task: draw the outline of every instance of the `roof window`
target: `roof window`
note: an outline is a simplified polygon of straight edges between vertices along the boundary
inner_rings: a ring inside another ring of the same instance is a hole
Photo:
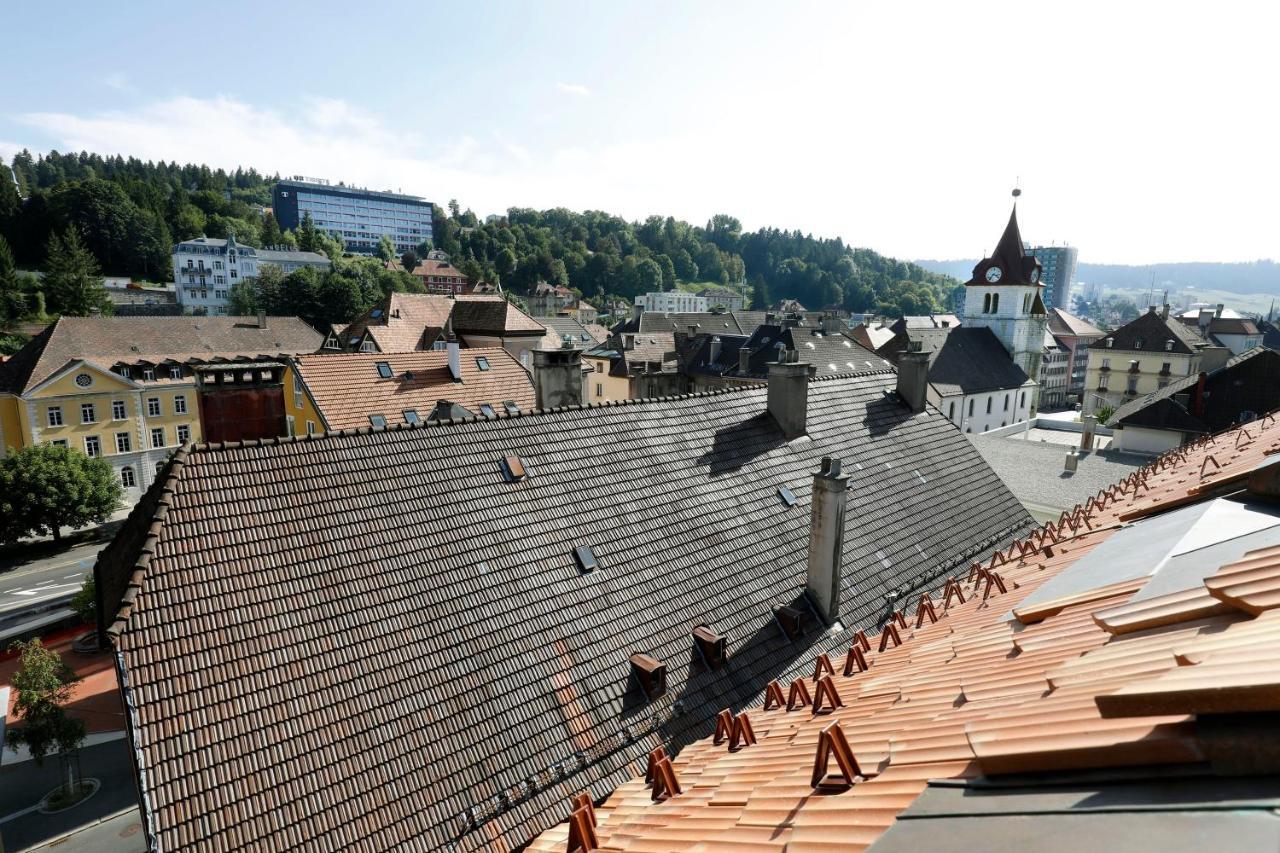
[[[514,454],[503,458],[501,465],[504,478],[507,482],[518,482],[523,480],[528,475],[522,459]]]
[[[494,409],[490,404],[482,403],[479,408],[482,415],[489,418],[496,417],[496,413]]]
[[[476,365],[479,370],[483,372],[486,372],[490,370],[490,364],[487,357],[480,356],[475,358]]]
[[[795,505],[797,500],[793,492],[786,486],[782,486],[777,489],[777,494],[787,507],[791,507]]]
[[[422,422],[418,412],[415,410],[406,410],[402,413],[405,423],[410,424],[418,424]]]
[[[599,564],[591,546],[583,545],[575,548],[573,553],[580,570],[584,573],[592,572],[599,568]]]
[[[372,426],[376,428],[386,428],[386,420],[384,416],[380,414],[369,415],[369,419]]]
[[[515,415],[520,413],[520,409],[514,401],[506,400],[503,404],[505,411],[510,415]]]
[[[392,378],[393,372],[391,367],[387,361],[378,361],[376,365],[378,373],[381,378]]]

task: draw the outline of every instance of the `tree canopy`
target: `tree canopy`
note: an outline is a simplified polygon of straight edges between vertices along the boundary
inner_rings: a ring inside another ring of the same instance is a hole
[[[120,505],[122,486],[111,465],[103,458],[90,458],[77,449],[46,444],[39,444],[10,452],[0,459],[0,542],[9,543],[30,535],[51,535],[58,540],[61,527],[77,527],[104,522]]]
[[[18,693],[15,710],[22,725],[7,732],[8,745],[15,751],[24,744],[39,765],[47,754],[69,752],[79,747],[86,735],[83,721],[67,717],[65,707],[77,676],[56,652],[44,647],[39,638],[11,644],[10,650],[19,652],[20,660],[19,668],[12,678],[12,685]]]

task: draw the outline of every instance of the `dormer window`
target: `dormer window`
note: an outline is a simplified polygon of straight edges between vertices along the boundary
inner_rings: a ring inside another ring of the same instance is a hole
[[[150,368],[146,368],[143,372],[143,379],[146,381],[155,381],[155,373],[154,369]]]

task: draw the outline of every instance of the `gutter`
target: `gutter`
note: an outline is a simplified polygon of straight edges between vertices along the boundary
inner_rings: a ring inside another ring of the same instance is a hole
[[[138,798],[138,808],[147,848],[150,853],[159,853],[158,841],[153,822],[153,816],[147,793],[146,776],[144,757],[135,737],[135,732],[138,725],[136,707],[134,703],[122,652],[116,649],[114,657],[117,678],[125,712],[126,722],[125,730],[134,763]]]

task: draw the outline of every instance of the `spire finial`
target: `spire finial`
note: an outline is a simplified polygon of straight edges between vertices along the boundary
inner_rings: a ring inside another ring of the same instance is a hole
[[[1022,193],[1020,186],[1020,176],[1015,176],[1015,186],[1012,192],[1012,196],[1015,200],[1015,205],[1017,199]]]

